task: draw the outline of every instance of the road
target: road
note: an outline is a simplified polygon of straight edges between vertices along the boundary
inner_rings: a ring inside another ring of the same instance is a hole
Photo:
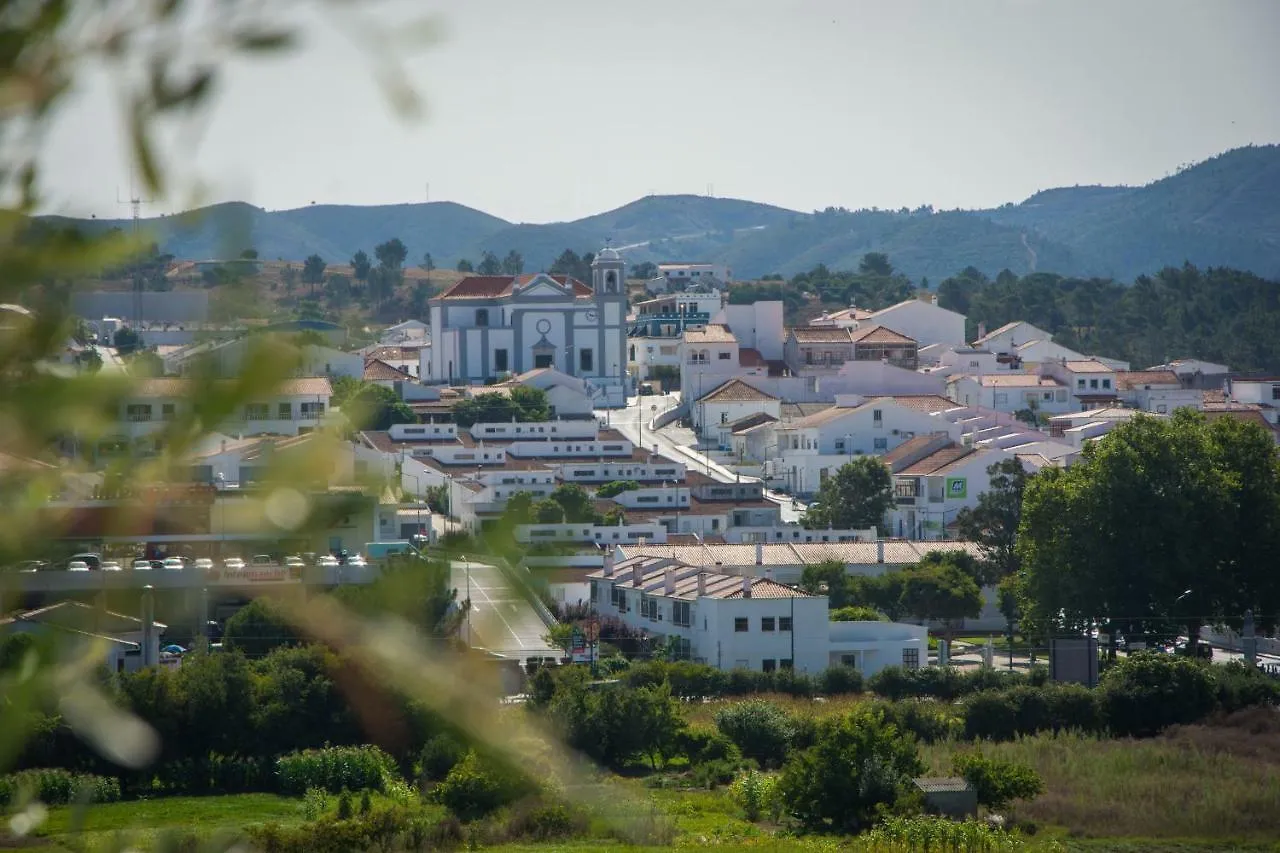
[[[629,398],[626,409],[599,410],[595,414],[637,445],[649,450],[656,450],[662,456],[684,463],[692,470],[698,470],[721,482],[734,482],[740,479],[755,479],[750,477],[741,477],[736,472],[698,452],[693,446],[694,437],[691,432],[670,427],[654,431],[650,427],[653,418],[680,404],[680,394],[676,393]],[[804,511],[804,504],[794,504],[789,496],[766,490],[765,497],[780,504],[783,523],[798,523]],[[689,443],[679,442],[680,433],[687,433],[682,437]],[[643,432],[640,427],[642,418],[644,423]]]
[[[549,647],[542,638],[547,632],[546,626],[531,604],[523,599],[518,592],[510,588],[498,567],[472,561],[452,561],[451,566],[451,585],[458,590],[458,600],[464,600],[470,591],[472,606],[470,621],[471,645],[523,660],[528,657],[561,657],[564,651]]]

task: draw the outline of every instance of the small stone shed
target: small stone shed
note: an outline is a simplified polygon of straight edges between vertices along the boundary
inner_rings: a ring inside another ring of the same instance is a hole
[[[977,816],[978,807],[977,792],[965,779],[958,777],[938,777],[934,778],[920,777],[913,780],[914,784],[923,794],[927,811],[948,817],[960,819]]]

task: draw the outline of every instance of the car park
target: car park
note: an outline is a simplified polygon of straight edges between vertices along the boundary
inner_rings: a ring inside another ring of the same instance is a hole
[[[197,569],[206,570],[210,570],[214,569],[215,565],[213,560],[209,558],[199,558],[194,561],[193,567]]]
[[[85,562],[80,560],[74,560],[68,563],[67,571],[86,572],[90,571],[89,565]]]
[[[232,557],[224,559],[224,567],[227,571],[236,572],[243,571],[246,567],[245,561],[241,558],[237,557]]]
[[[100,571],[116,572],[123,571],[119,561],[109,560],[107,561],[103,561],[100,567]]]
[[[358,554],[347,557],[346,566],[357,567],[366,567],[368,564],[364,557]]]
[[[180,557],[168,557],[163,560],[162,567],[163,569],[175,571],[182,571],[185,567],[185,561]]]
[[[94,552],[85,552],[83,553],[73,554],[69,559],[70,562],[81,562],[85,564],[89,570],[95,570],[99,569],[102,563],[102,559],[101,554]]]
[[[251,561],[251,565],[254,567],[268,567],[276,565],[276,561],[269,555],[261,554],[252,556]]]
[[[329,568],[334,567],[338,567],[340,564],[337,558],[331,555],[325,555],[318,558],[317,566]]]
[[[136,571],[141,570],[148,571],[152,569],[152,561],[145,559],[135,559],[131,565],[132,570]]]

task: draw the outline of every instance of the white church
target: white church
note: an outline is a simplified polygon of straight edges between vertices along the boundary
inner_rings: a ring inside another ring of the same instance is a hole
[[[543,274],[468,276],[429,302],[431,350],[422,382],[475,385],[540,368],[553,368],[586,381],[598,407],[625,406],[626,310],[625,266],[618,251],[605,247],[594,259],[590,286],[571,277]]]

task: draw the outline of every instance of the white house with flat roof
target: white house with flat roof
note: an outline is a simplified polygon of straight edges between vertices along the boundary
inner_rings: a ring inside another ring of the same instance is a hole
[[[1008,372],[975,376],[961,373],[947,378],[946,393],[949,398],[965,406],[975,406],[1010,413],[1031,409],[1049,415],[1065,413],[1079,407],[1064,383],[1052,377],[1037,374]]]
[[[724,264],[705,262],[684,262],[670,261],[657,264],[659,275],[667,281],[670,290],[680,290],[692,284],[728,285],[733,281],[731,268]]]
[[[768,672],[785,669],[817,674],[832,666],[849,665],[869,675],[890,664],[916,667],[927,659],[927,627],[892,623],[830,623],[827,596],[807,595],[767,577],[743,576],[708,570],[672,559],[639,557],[615,563],[607,560],[604,568],[588,575],[593,606],[603,616],[615,618],[653,638],[654,645],[670,644],[679,657],[705,663],[722,670],[743,669]]]

